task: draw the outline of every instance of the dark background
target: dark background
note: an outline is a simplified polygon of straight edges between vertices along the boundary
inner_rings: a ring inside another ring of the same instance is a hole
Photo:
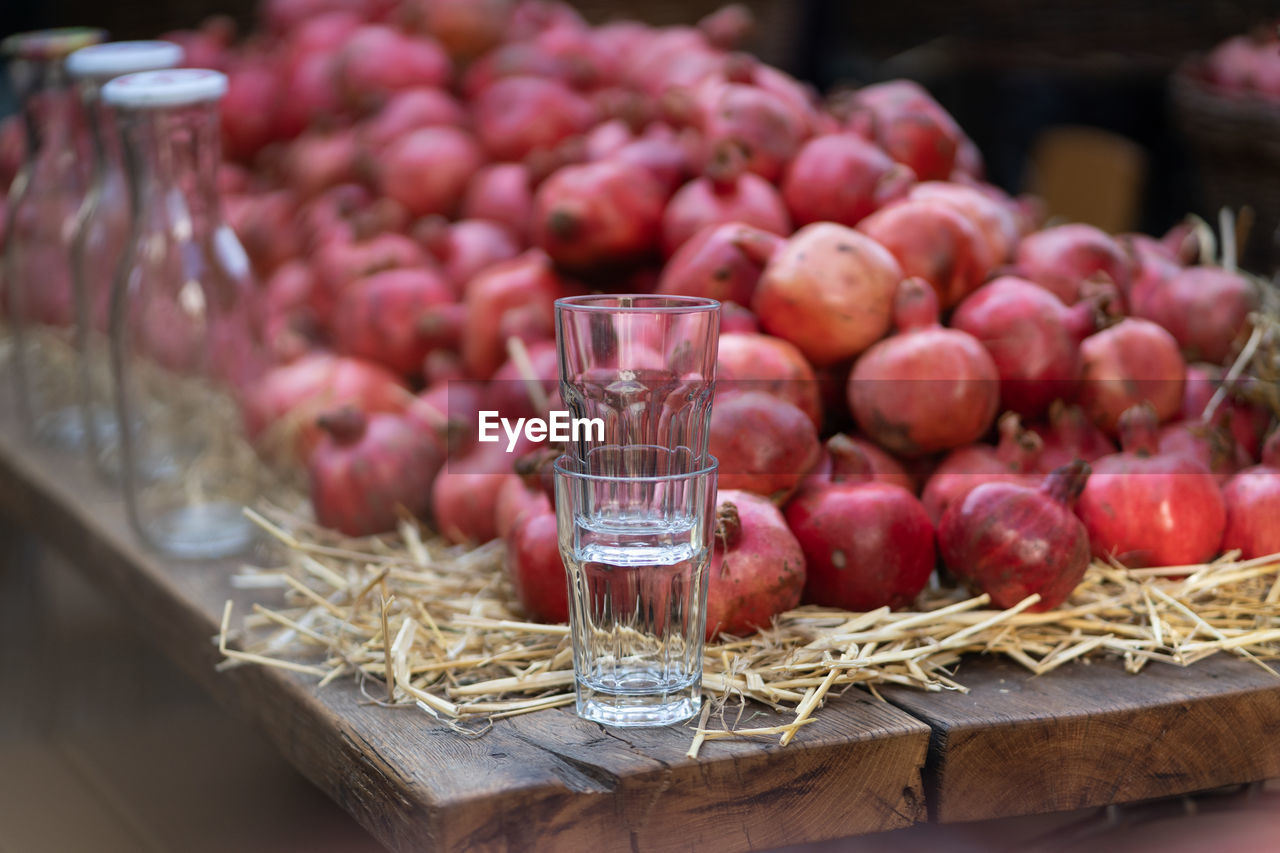
[[[895,0],[873,3],[848,0],[748,0],[760,23],[752,50],[825,91],[836,86],[906,76],[924,83],[953,114],[985,154],[990,180],[1012,192],[1028,190],[1029,157],[1044,130],[1063,125],[1082,125],[1106,130],[1139,145],[1146,166],[1138,207],[1129,227],[1159,234],[1191,209],[1206,215],[1194,161],[1169,117],[1168,76],[1181,60],[1228,37],[1280,17],[1280,0]],[[181,0],[167,4],[144,0],[8,0],[0,25],[0,35],[40,27],[83,24],[106,27],[117,39],[152,37],[168,29],[193,26],[208,14],[228,14],[247,28],[253,22],[254,0]],[[575,3],[593,22],[629,16],[661,24],[691,22],[720,4],[706,0],[579,0]],[[13,109],[8,96],[0,101],[0,113]]]

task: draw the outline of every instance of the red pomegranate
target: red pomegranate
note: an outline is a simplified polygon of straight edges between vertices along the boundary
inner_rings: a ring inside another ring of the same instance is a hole
[[[895,160],[910,167],[920,180],[946,180],[951,175],[963,133],[949,114],[917,83],[907,80],[893,80],[860,88],[852,98],[849,125],[879,145]]]
[[[469,376],[478,379],[489,378],[507,358],[507,338],[513,335],[532,341],[554,337],[554,301],[562,295],[563,286],[546,254],[538,250],[530,250],[515,258],[490,267],[475,277],[466,289],[462,354]]]
[[[785,501],[819,460],[821,451],[816,429],[805,413],[785,400],[760,392],[744,391],[719,395],[713,405],[709,431],[708,452],[720,461],[719,483],[722,488],[748,491],[766,496],[778,503]]]
[[[933,289],[921,279],[911,278],[901,284],[895,298],[896,335],[871,347],[856,361],[846,389],[850,407],[862,431],[885,448],[901,456],[912,457],[971,443],[981,437],[994,421],[999,402],[999,375],[990,356],[978,341],[967,333],[938,326],[938,301]]]
[[[526,166],[520,163],[495,163],[480,169],[472,175],[462,202],[461,211],[462,218],[490,220],[504,225],[515,235],[521,236],[527,233],[533,206],[532,179]]]
[[[517,519],[506,537],[505,565],[522,609],[534,620],[547,623],[563,623],[569,621],[569,604],[568,581],[558,545],[556,514],[548,508],[529,510]]]
[[[341,354],[361,357],[381,364],[402,375],[416,374],[421,368],[426,355],[435,348],[456,345],[461,319],[457,311],[450,311],[455,302],[451,289],[442,277],[431,271],[403,269],[378,273],[352,283],[344,289],[339,299],[333,325],[335,349]]]
[[[797,348],[782,339],[762,334],[725,333],[721,330],[717,363],[717,395],[742,391],[755,391],[771,394],[796,406],[810,419],[817,430],[822,428],[822,416],[820,392],[814,371]]]
[[[1138,403],[1147,402],[1153,406],[1159,421],[1168,420],[1181,410],[1186,369],[1175,339],[1165,330],[1152,322],[1136,318],[1126,318],[1119,323],[1085,338],[1081,344],[1082,378],[1078,399],[1093,420],[1107,432],[1115,434],[1121,413]]]
[[[798,225],[829,221],[852,227],[879,208],[906,195],[916,177],[909,167],[896,163],[876,145],[852,133],[840,132],[816,137],[808,141],[791,161],[782,184],[782,194],[793,221]]]
[[[435,435],[415,428],[406,418],[393,414],[367,414],[349,406],[321,416],[316,423],[326,433],[311,453],[308,461],[311,501],[319,523],[350,536],[367,536],[395,529],[400,509],[414,516],[424,516],[428,510],[431,485],[444,460],[444,447]]]
[[[799,230],[765,267],[751,307],[767,332],[794,343],[816,367],[831,365],[861,353],[889,330],[892,322],[894,291],[903,275],[894,257],[883,246],[857,231],[832,223],[815,223]]]
[[[499,80],[480,94],[474,103],[472,112],[477,135],[490,155],[497,160],[520,161],[536,150],[549,150],[559,143],[588,129],[595,119],[593,105],[561,83],[551,79],[517,76]]]
[[[1132,314],[1156,322],[1172,334],[1188,359],[1223,364],[1233,352],[1247,328],[1249,315],[1257,306],[1257,293],[1245,278],[1227,270],[1209,267],[1190,267],[1176,272],[1160,285],[1147,288],[1131,298]]]
[[[559,266],[581,273],[611,269],[643,259],[656,248],[665,198],[658,184],[643,170],[611,160],[563,168],[544,182],[535,195],[532,219],[532,243],[545,251]]]
[[[705,170],[704,176],[689,182],[679,189],[667,204],[662,220],[662,248],[668,258],[705,226],[731,223],[740,223],[785,237],[791,233],[790,218],[776,189],[767,181],[757,175],[745,171],[745,160],[738,145],[731,143],[717,148]]]
[[[710,224],[703,228],[679,248],[664,267],[657,288],[657,293],[712,298],[725,303],[751,304],[764,267],[786,242],[776,235],[742,223]]]
[[[1018,274],[1050,291],[1066,304],[1074,304],[1080,296],[1080,284],[1087,279],[1096,278],[1111,282],[1122,294],[1129,289],[1132,273],[1131,260],[1116,241],[1096,227],[1083,224],[1068,224],[1040,231],[1025,237],[1018,247],[1015,265]]]
[[[1172,566],[1204,563],[1218,552],[1225,528],[1225,510],[1221,493],[1211,474],[1203,465],[1183,455],[1158,452],[1156,412],[1145,404],[1128,409],[1119,422],[1123,452],[1099,459],[1075,510],[1086,526],[1094,555],[1101,558],[1113,557],[1130,566]]]
[[[894,256],[905,275],[923,278],[934,288],[943,307],[950,308],[981,285],[994,264],[989,245],[975,225],[953,207],[937,200],[899,200],[868,216],[857,228],[886,247]]]
[[[734,636],[747,635],[759,628],[769,628],[774,616],[799,605],[805,582],[804,554],[780,511],[767,499],[749,492],[722,489],[718,492],[715,546],[708,568],[706,640],[713,640],[722,633]]]
[[[881,607],[901,608],[911,604],[927,582],[935,563],[935,530],[919,501],[907,490],[886,483],[846,481],[804,491],[785,507],[786,518],[804,553],[807,576],[804,599],[808,603],[865,612]]]
[[[949,507],[963,500],[970,491],[985,482],[1013,482],[1034,488],[1042,478],[1036,471],[1042,447],[1039,437],[1033,432],[1023,429],[1017,414],[1008,413],[999,420],[1000,440],[998,445],[974,444],[951,451],[937,467],[925,486],[922,496],[922,503],[936,525]]]
[[[1050,407],[1048,423],[1030,428],[1041,438],[1042,448],[1036,468],[1042,473],[1048,473],[1079,458],[1092,463],[1099,458],[1116,452],[1117,448],[1113,441],[1092,422],[1079,406],[1066,404],[1056,400]]]
[[[1096,302],[1089,300],[1067,307],[1051,293],[1025,280],[1012,276],[1003,276],[981,287],[959,304],[951,319],[952,327],[968,333],[980,341],[992,357],[1000,376],[1002,405],[1027,417],[1034,417],[1044,412],[1054,400],[1074,398],[1081,373],[1080,342],[1097,328],[1100,310]]]
[[[378,182],[380,190],[384,195],[399,202],[413,215],[420,216],[433,214],[450,215],[458,207],[471,176],[483,162],[483,156],[472,138],[464,132],[452,127],[428,127],[413,131],[398,138],[378,159]]]
[[[1271,434],[1262,451],[1262,464],[1243,470],[1228,481],[1223,490],[1223,496],[1226,509],[1226,525],[1222,545],[1225,550],[1240,549],[1242,558],[1249,559],[1280,553],[1280,526],[1275,521],[1280,518],[1280,428]]]

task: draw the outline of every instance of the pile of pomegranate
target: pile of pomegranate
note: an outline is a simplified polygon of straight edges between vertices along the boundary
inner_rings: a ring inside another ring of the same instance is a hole
[[[655,28],[629,21],[591,27],[565,4],[543,0],[265,0],[261,28],[236,45],[221,22],[170,36],[187,47],[189,63],[228,71],[221,181],[232,221],[262,282],[261,323],[276,366],[243,395],[249,435],[308,468],[317,518],[352,536],[388,531],[406,509],[458,544],[503,537],[514,585],[530,618],[565,620],[566,590],[546,483],[547,448],[477,443],[477,411],[491,408],[514,420],[558,405],[552,303],[558,296],[602,290],[711,296],[726,303],[710,443],[723,471],[707,633],[746,633],[802,602],[856,609],[910,606],[939,565],[1006,607],[1038,592],[1040,610],[1057,607],[1080,580],[1091,557],[1114,555],[1133,564],[1190,564],[1238,547],[1247,558],[1277,549],[1280,449],[1269,414],[1246,402],[1235,384],[1206,410],[1247,332],[1258,294],[1241,274],[1198,263],[1197,244],[1182,227],[1159,240],[1072,224],[1043,228],[1035,199],[1013,198],[983,180],[981,156],[950,115],[921,87],[904,79],[876,84],[821,102],[806,85],[733,49],[751,24],[741,7],[727,7],[691,27]]]

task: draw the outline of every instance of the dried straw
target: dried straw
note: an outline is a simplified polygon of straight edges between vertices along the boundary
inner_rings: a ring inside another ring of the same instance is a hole
[[[991,610],[988,598],[943,588],[925,592],[914,611],[856,613],[808,605],[779,615],[771,627],[745,638],[723,636],[705,649],[703,687],[708,709],[693,728],[692,755],[707,741],[731,737],[778,737],[783,745],[799,736],[830,695],[851,685],[905,685],[928,691],[966,690],[950,673],[963,654],[1001,654],[1040,676],[1076,659],[1116,657],[1134,674],[1152,660],[1185,666],[1222,652],[1242,657],[1275,674],[1268,662],[1280,658],[1280,555],[1241,562],[1234,553],[1204,566],[1133,570],[1097,561],[1066,604],[1049,613],[1031,613],[1035,595],[1007,610]],[[572,703],[573,677],[568,627],[522,620],[505,574],[500,542],[466,550],[423,536],[415,524],[405,520],[396,535],[348,540],[271,506],[249,516],[284,547],[282,566],[245,569],[235,580],[241,588],[282,590],[283,605],[271,608],[258,604],[244,618],[239,648],[232,648],[229,602],[218,641],[228,667],[246,663],[275,666],[315,677],[324,685],[340,677],[354,677],[372,702],[416,706],[471,736],[493,720]],[[709,713],[748,700],[794,716],[789,723],[764,728],[708,727]],[[381,690],[366,690],[369,681],[381,682]]]

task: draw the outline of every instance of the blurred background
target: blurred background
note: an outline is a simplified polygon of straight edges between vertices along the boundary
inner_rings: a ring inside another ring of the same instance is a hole
[[[1280,15],[1280,2],[1261,0],[903,0],[877,4],[830,0],[747,0],[759,23],[748,49],[824,91],[899,77],[915,78],[934,94],[980,147],[990,181],[1011,192],[1042,195],[1051,215],[1095,224],[1107,230],[1161,234],[1191,210],[1211,219],[1221,203],[1234,203],[1221,167],[1243,159],[1215,152],[1180,113],[1170,83],[1181,62]],[[27,769],[0,777],[0,850],[374,850],[377,845],[341,811],[293,772],[260,737],[210,704],[69,567],[57,563],[17,531],[0,531],[0,766]],[[1278,839],[1276,786],[1255,786],[1157,805],[952,828],[923,827],[872,839],[821,845],[818,850],[1067,849],[1192,850],[1211,837],[1229,846],[1230,831],[1242,833],[1237,850],[1261,850]],[[254,0],[5,0],[0,34],[64,25],[104,26],[115,39],[148,38],[169,30],[194,27],[209,14],[229,15],[246,31],[254,17]],[[575,4],[593,23],[629,16],[655,24],[691,23],[720,5],[716,0],[578,0]],[[1244,185],[1264,205],[1266,181],[1280,181],[1280,164],[1258,159],[1241,165]],[[0,85],[0,116],[16,108],[6,82]],[[1262,239],[1253,256],[1257,267],[1269,266],[1269,245]]]
[[[1109,230],[1160,234],[1191,210],[1207,217],[1224,201],[1206,188],[1196,152],[1176,123],[1170,95],[1170,76],[1181,62],[1280,15],[1278,0],[966,0],[945,3],[917,0],[870,4],[833,0],[747,0],[758,24],[747,47],[762,58],[825,91],[903,76],[922,82],[949,111],[983,151],[990,181],[1012,193],[1035,191],[1047,200],[1050,214],[1092,223]],[[182,0],[165,4],[136,0],[8,0],[0,34],[71,24],[105,27],[115,39],[148,38],[169,30],[194,27],[208,15],[229,15],[244,32],[254,24],[254,0]],[[661,25],[692,23],[723,4],[714,0],[574,0],[572,4],[594,23],[630,17]],[[0,102],[0,115],[14,109],[8,93]]]

